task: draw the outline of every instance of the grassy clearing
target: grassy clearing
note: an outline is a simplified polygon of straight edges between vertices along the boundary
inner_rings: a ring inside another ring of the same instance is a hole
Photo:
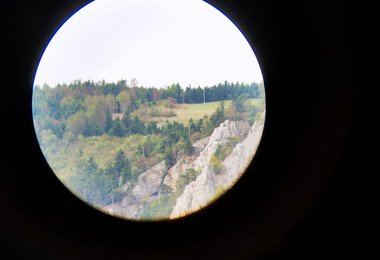
[[[198,104],[177,104],[176,108],[173,109],[176,115],[175,117],[171,117],[168,121],[175,121],[180,122],[186,125],[190,119],[196,120],[202,118],[206,115],[211,116],[211,114],[215,112],[215,111],[219,105],[219,101],[215,102],[211,102]],[[231,100],[228,100],[224,101],[224,106],[227,107],[231,104]]]
[[[196,104],[177,104],[175,108],[172,109],[176,115],[172,117],[168,118],[162,118],[161,122],[166,122],[167,119],[170,122],[176,121],[182,123],[186,126],[190,119],[197,120],[202,118],[206,115],[211,116],[215,111],[218,107],[221,101],[215,101],[217,102],[212,102]],[[250,105],[258,106],[260,103],[260,99],[250,99],[249,101]],[[231,105],[232,101],[230,100],[224,100],[224,106],[226,109]]]
[[[161,105],[157,105],[148,109],[144,108],[135,111],[130,115],[139,117],[139,119],[145,122],[156,121],[160,127],[167,122],[165,121],[171,122],[176,121],[182,123],[186,126],[191,118],[194,120],[202,119],[205,115],[210,116],[213,114],[218,107],[221,101],[215,101],[217,102],[212,102],[196,104],[176,104],[174,108],[168,108]],[[249,101],[250,105],[258,106],[260,103],[260,99],[250,99]],[[224,105],[226,109],[231,105],[232,101],[230,100],[224,100]],[[113,114],[114,119],[117,117],[122,118],[122,114]],[[154,114],[152,112],[153,110],[158,112]],[[171,112],[171,114],[168,113]]]

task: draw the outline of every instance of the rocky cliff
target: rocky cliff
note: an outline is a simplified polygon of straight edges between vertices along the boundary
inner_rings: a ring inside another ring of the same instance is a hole
[[[251,162],[260,142],[263,131],[264,124],[265,112],[264,112],[258,121],[255,122],[249,131],[245,139],[238,143],[233,150],[229,156],[227,156],[223,162],[223,167],[222,174],[219,174],[216,179],[217,185],[222,187],[225,189],[229,188],[239,179]]]
[[[195,181],[186,186],[182,195],[178,197],[176,204],[171,214],[170,218],[177,218],[198,210],[208,204],[218,196],[218,190],[224,190],[229,188],[234,184],[244,171],[251,161],[258,146],[262,134],[265,115],[264,113],[259,120],[252,126],[247,135],[241,142],[236,145],[231,154],[227,156],[223,162],[223,169],[220,174],[215,174],[209,163],[210,157],[215,153],[217,145],[225,143],[228,138],[239,135],[239,132],[234,122],[225,121],[220,127],[215,130],[210,139],[209,143],[197,159],[193,163],[193,167],[202,167],[202,172]]]
[[[176,163],[169,169],[167,170],[163,161],[141,174],[138,178],[137,182],[132,186],[128,184],[123,187],[127,195],[119,202],[102,208],[109,213],[118,216],[135,219],[139,219],[147,206],[156,201],[160,200],[162,187],[165,185],[171,189],[171,194],[182,194],[172,202],[175,204],[169,210],[173,209],[169,218],[176,218],[198,210],[212,201],[215,197],[220,186],[225,189],[229,187],[238,179],[245,169],[247,165],[251,160],[260,140],[263,126],[263,120],[254,124],[250,130],[247,123],[226,120],[219,127],[215,128],[212,135],[202,139],[193,144],[194,152],[192,155],[185,155],[178,159]],[[214,155],[219,145],[224,146],[232,138],[237,138],[242,141],[235,146],[230,155],[227,156],[223,162],[223,169],[219,174],[215,174],[210,162],[210,158]],[[199,172],[195,180],[190,182],[185,182],[185,187],[178,190],[178,184],[181,177],[187,174],[189,170]]]
[[[124,217],[128,218],[139,219],[144,209],[145,204],[157,199],[158,195],[166,169],[164,161],[162,161],[146,171],[139,176],[137,181],[135,185],[131,188],[127,183],[123,188],[126,193],[126,195],[121,202],[112,204],[102,208],[102,209],[113,215]]]
[[[209,163],[210,158],[214,154],[216,150],[219,145],[224,145],[231,138],[241,136],[243,132],[244,127],[239,127],[240,124],[227,120],[218,127],[214,129],[213,133],[210,137],[204,138],[198,141],[194,145],[195,151],[192,156],[185,156],[178,160],[176,164],[169,170],[168,174],[165,178],[164,183],[170,187],[175,191],[178,180],[181,175],[186,174],[187,171],[191,169],[198,171],[203,171]]]
[[[199,140],[193,144],[194,150],[193,154],[190,156],[185,155],[178,160],[169,170],[163,182],[164,184],[168,186],[174,191],[176,191],[179,178],[186,173],[189,169],[193,169],[193,163],[194,161],[200,154],[205,148],[208,143],[209,143],[210,137],[206,137]]]

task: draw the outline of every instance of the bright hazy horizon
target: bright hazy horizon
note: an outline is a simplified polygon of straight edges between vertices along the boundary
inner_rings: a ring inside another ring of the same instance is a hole
[[[248,42],[235,25],[219,11],[207,3],[199,0],[95,0],[80,10],[67,20],[52,38],[42,57],[38,67],[34,83],[41,86],[45,83],[53,87],[58,84],[69,83],[75,80],[83,80],[116,82],[124,78],[128,83],[135,77],[139,86],[154,87],[163,87],[177,82],[183,87],[211,86],[225,81],[250,83],[255,82],[259,83],[263,81],[261,71],[256,58]]]

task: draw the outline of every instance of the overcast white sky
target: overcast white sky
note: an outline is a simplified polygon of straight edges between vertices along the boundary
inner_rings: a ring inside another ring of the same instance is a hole
[[[77,79],[98,81],[104,79],[109,82],[115,82],[121,79],[126,79],[128,84],[133,77],[137,79],[138,85],[159,87],[179,82],[184,88],[190,84],[194,87],[208,85],[213,85],[226,80],[232,82],[262,82],[261,72],[255,56],[249,44],[241,33],[229,19],[216,9],[201,0],[96,0],[80,10],[69,19],[58,31],[51,40],[42,57],[36,75],[34,85],[40,85],[46,83],[53,87],[59,83],[69,83]]]

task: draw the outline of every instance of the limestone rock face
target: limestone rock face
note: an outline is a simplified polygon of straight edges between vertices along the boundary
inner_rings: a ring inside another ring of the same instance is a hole
[[[260,142],[263,131],[265,113],[259,120],[254,123],[245,139],[238,143],[233,150],[229,156],[227,156],[223,162],[223,168],[222,173],[217,176],[217,185],[218,185],[226,189],[230,188],[241,176],[244,172],[251,162]]]
[[[123,199],[121,202],[106,206],[101,209],[113,215],[135,219],[140,219],[144,211],[144,205],[149,204],[160,198],[163,185],[164,183],[174,191],[176,191],[178,181],[182,175],[187,174],[188,170],[192,169],[200,172],[195,180],[186,185],[181,195],[177,198],[174,208],[170,214],[170,218],[177,218],[196,211],[205,206],[215,199],[220,188],[227,189],[233,185],[241,175],[251,161],[257,148],[262,135],[265,113],[261,117],[248,131],[249,127],[247,123],[238,122],[234,122],[227,120],[214,130],[211,136],[202,139],[193,144],[194,152],[192,155],[183,155],[177,161],[169,170],[166,170],[165,162],[162,161],[140,175],[137,181],[133,186],[128,183],[123,188],[127,195]],[[209,162],[211,157],[216,151],[219,145],[224,145],[230,140],[237,137],[243,140],[236,145],[232,151],[223,162],[223,168],[219,174],[215,174],[213,169]]]
[[[151,201],[157,197],[164,176],[165,170],[165,163],[166,162],[162,161],[146,171],[140,175],[136,184],[128,194],[123,199],[120,203],[115,203],[102,208],[103,210],[113,215],[118,216],[135,219],[139,219],[141,214],[143,210],[143,203]],[[123,187],[124,191],[129,189],[129,184],[127,184]]]
[[[210,139],[208,144],[193,164],[194,167],[201,167],[202,171],[195,181],[186,186],[183,193],[177,199],[176,204],[171,214],[170,218],[177,218],[196,211],[205,206],[216,198],[218,188],[227,189],[233,185],[235,181],[239,178],[251,161],[257,148],[262,135],[265,112],[262,116],[252,127],[247,135],[241,142],[237,144],[229,156],[227,156],[223,162],[223,169],[221,173],[215,174],[209,163],[210,158],[215,152],[219,144],[225,144],[229,138],[237,136],[240,134],[234,122],[225,121],[219,128],[215,129]]]
[[[138,179],[137,183],[135,186],[132,190],[133,195],[137,198],[139,199],[141,198],[145,198],[151,196],[156,193],[158,193],[165,171],[165,163],[166,162],[162,161],[146,171],[139,176]]]
[[[186,171],[191,168],[191,165],[194,159],[194,156],[184,156],[176,162],[169,170],[167,175],[164,180],[164,184],[168,186],[175,192],[177,187],[177,183],[181,175],[186,174]]]
[[[241,133],[237,124],[237,123],[227,120],[215,129],[213,133],[210,137],[204,138],[196,142],[193,146],[195,150],[193,156],[184,156],[175,163],[169,170],[167,175],[164,180],[164,184],[168,185],[174,192],[176,189],[176,185],[180,176],[187,173],[185,172],[190,169],[199,170],[204,169],[209,163],[210,158],[215,152],[218,146],[226,143],[230,138],[239,136]]]
[[[193,164],[194,161],[200,153],[205,147],[208,144],[210,137],[206,137],[199,140],[193,144],[194,150],[194,151],[193,155],[189,156],[184,156],[177,161],[169,170],[164,180],[164,184],[168,186],[174,191],[176,191],[176,186],[179,179],[181,175],[186,174],[186,171],[194,167]]]
[[[198,157],[189,166],[195,169],[201,169],[202,171],[195,181],[186,186],[183,193],[177,200],[175,208],[174,208],[170,217],[175,218],[180,217],[187,214],[187,213],[196,211],[207,204],[214,197],[216,190],[215,180],[216,182],[215,174],[209,163],[211,157],[216,151],[218,146],[226,143],[231,138],[239,136],[241,133],[238,128],[236,123],[228,120],[227,120],[215,129],[203,151],[201,151]]]
[[[197,178],[197,179],[186,186],[182,195],[178,198],[175,206],[171,214],[170,218],[177,218],[198,210],[207,204],[214,195],[215,193],[215,182],[214,173],[210,166],[206,166],[202,171],[202,172]]]
[[[211,157],[217,149],[218,145],[222,145],[228,142],[229,138],[237,137],[241,134],[238,128],[236,123],[232,121],[227,120],[223,123],[217,128],[215,128],[213,133],[211,136],[207,145],[194,162],[192,166],[196,169],[202,169],[208,164]]]
[[[102,210],[112,215],[134,219],[138,219],[143,209],[142,205],[134,196],[128,195],[120,203],[116,203],[103,207]]]

